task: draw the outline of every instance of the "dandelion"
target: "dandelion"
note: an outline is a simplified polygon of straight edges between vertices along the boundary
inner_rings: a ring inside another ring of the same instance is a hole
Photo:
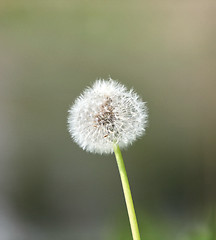
[[[139,240],[140,238],[137,222],[132,199],[126,171],[120,150],[130,145],[138,138],[144,134],[147,122],[147,109],[146,105],[136,93],[133,89],[128,91],[125,86],[111,79],[107,80],[97,80],[92,87],[87,88],[75,101],[75,102],[69,111],[68,122],[68,128],[72,138],[82,149],[94,153],[104,154],[115,153],[116,158],[120,174],[127,207],[133,236],[134,240]]]

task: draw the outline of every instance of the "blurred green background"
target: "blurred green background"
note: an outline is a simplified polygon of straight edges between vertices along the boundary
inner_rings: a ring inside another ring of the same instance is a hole
[[[215,106],[216,98],[216,2],[211,0],[165,1],[156,0],[150,1],[116,1],[40,0],[36,1],[22,0],[2,0],[0,4],[0,240],[7,240],[72,240],[131,240],[130,229],[119,176],[114,156],[103,156],[86,153],[71,141],[66,125],[68,109],[84,88],[99,78],[112,78],[118,80],[129,88],[134,87],[148,105],[149,111],[149,125],[145,136],[123,153],[131,186],[142,237],[145,240],[211,240],[216,239],[213,210],[216,198],[215,190],[216,176],[215,150],[216,120]]]

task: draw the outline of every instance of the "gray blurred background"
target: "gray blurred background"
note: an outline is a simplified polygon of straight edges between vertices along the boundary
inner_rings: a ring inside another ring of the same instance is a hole
[[[119,176],[114,156],[110,155],[103,156],[86,153],[71,141],[66,125],[68,109],[84,88],[99,78],[112,78],[118,80],[129,88],[134,87],[148,105],[149,111],[149,126],[145,136],[123,153],[131,186],[141,233],[144,240],[161,240],[216,239],[214,233],[215,225],[213,213],[216,197],[215,191],[216,175],[215,151],[216,119],[215,107],[216,73],[216,2],[212,0],[164,1],[157,0],[149,1],[115,1],[41,0],[37,1],[21,0],[2,0],[0,4],[0,240],[92,240],[131,240],[130,229]]]

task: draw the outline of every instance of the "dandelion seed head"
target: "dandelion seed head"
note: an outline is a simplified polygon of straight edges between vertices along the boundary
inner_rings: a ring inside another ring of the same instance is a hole
[[[117,143],[121,149],[125,148],[129,145],[133,143],[136,139],[144,134],[147,122],[147,110],[146,103],[142,101],[140,97],[132,89],[128,91],[125,86],[111,79],[107,80],[97,80],[92,87],[87,88],[75,101],[75,102],[69,110],[68,123],[68,128],[72,138],[83,149],[90,152],[104,154],[113,153],[113,143]]]

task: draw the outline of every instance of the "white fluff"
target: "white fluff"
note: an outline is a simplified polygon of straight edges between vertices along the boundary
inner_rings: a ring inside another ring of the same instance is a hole
[[[69,109],[68,124],[68,129],[74,141],[83,149],[90,152],[104,154],[113,153],[113,142],[117,143],[121,149],[126,147],[134,142],[136,139],[144,134],[147,121],[147,108],[144,102],[140,98],[131,88],[128,92],[125,86],[111,79],[107,80],[97,80],[91,88],[87,88],[75,101],[74,105]]]

